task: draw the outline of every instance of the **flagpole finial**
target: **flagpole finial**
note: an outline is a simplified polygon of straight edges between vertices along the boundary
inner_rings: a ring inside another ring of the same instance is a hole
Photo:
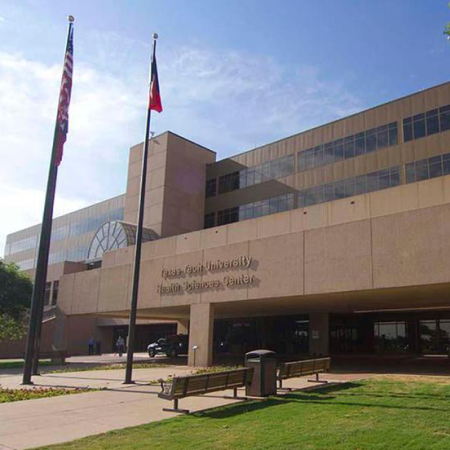
[[[152,38],[156,40],[157,38],[158,40],[158,34],[157,33],[153,33]]]
[[[67,18],[68,21],[72,23],[73,23],[75,19],[74,18],[72,15],[69,15]]]

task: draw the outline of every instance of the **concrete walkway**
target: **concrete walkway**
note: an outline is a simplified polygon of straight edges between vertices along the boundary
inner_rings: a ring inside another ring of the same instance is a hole
[[[179,415],[162,411],[162,407],[169,407],[172,403],[158,398],[159,386],[150,385],[148,381],[173,375],[181,375],[192,371],[185,366],[171,366],[166,368],[142,369],[134,369],[135,385],[123,385],[124,370],[90,371],[43,375],[34,379],[36,386],[57,387],[87,387],[106,388],[106,390],[56,397],[0,404],[0,450],[24,449],[64,442],[117,429],[158,421]],[[225,391],[204,396],[189,397],[180,401],[180,406],[193,412],[234,403],[238,401],[222,398],[233,393]],[[364,374],[347,375],[341,374],[325,374],[324,378],[330,381],[341,382],[364,378]],[[309,383],[307,377],[285,381],[284,386],[296,389],[309,388],[316,383]],[[1,387],[19,388],[21,379],[20,374],[1,377]]]

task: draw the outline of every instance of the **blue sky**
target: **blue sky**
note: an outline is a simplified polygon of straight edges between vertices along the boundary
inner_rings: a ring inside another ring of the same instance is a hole
[[[57,1],[20,1],[0,0],[0,193],[0,209],[9,212],[0,224],[0,256],[3,252],[6,234],[40,222],[61,72],[61,66],[68,13],[75,16],[75,68],[69,134],[59,175],[55,213],[59,215],[124,192],[128,149],[143,138],[151,32],[158,31],[158,60],[164,113],[154,116],[152,128],[157,134],[169,129],[216,151],[222,158],[443,82],[450,80],[450,43],[442,34],[446,22],[450,20],[450,11],[445,0],[333,0],[263,0]]]

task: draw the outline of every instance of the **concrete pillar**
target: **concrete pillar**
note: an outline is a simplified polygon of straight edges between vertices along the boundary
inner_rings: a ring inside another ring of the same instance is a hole
[[[66,315],[61,311],[59,307],[56,307],[55,310],[55,320],[54,318],[55,323],[53,331],[52,340],[52,350],[67,350],[67,333],[68,319]]]
[[[189,333],[189,321],[187,320],[178,320],[177,325],[177,334],[188,335]]]
[[[329,313],[311,313],[309,316],[309,353],[314,355],[329,355]]]
[[[214,306],[211,304],[195,304],[190,306],[189,346],[188,365],[196,367],[208,367],[212,365],[213,349]]]

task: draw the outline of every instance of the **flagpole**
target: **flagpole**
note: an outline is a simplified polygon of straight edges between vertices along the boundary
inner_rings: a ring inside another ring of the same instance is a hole
[[[145,196],[147,172],[149,139],[150,131],[151,116],[150,99],[147,112],[143,152],[142,159],[142,163],[138,222],[136,235],[134,267],[129,324],[127,350],[127,354],[126,371],[124,384],[132,384],[132,373],[134,349],[137,308],[139,284],[142,240]],[[153,62],[155,57],[156,43],[158,36],[155,32],[152,37],[153,39],[153,50],[152,52],[149,89],[152,90],[153,76]]]
[[[29,326],[26,345],[25,360],[22,384],[26,385],[33,384],[31,380],[34,356],[39,357],[39,349],[41,325],[43,314],[44,301],[51,234],[54,202],[58,168],[56,160],[58,137],[58,122],[56,119],[50,164],[41,231],[39,245],[38,254],[32,298]],[[69,37],[72,30],[74,20],[73,16],[68,16],[69,23],[67,36],[66,49],[69,41]]]

